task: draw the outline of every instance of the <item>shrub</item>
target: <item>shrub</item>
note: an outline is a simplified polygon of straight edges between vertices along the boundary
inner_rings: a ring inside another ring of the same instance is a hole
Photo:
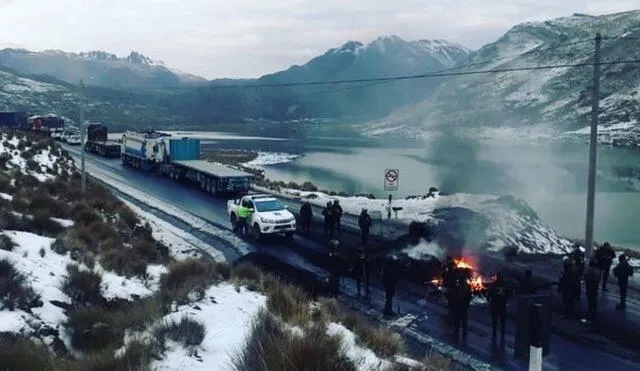
[[[123,331],[115,326],[112,314],[107,309],[100,307],[81,307],[69,313],[66,326],[70,331],[72,347],[82,351],[98,351],[107,348],[115,348],[121,346],[123,341]]]
[[[154,332],[156,340],[160,342],[162,350],[166,349],[164,345],[167,338],[187,346],[195,346],[201,344],[204,339],[206,332],[205,326],[201,323],[193,319],[184,316],[179,322],[167,322],[158,327]]]
[[[315,192],[319,190],[318,189],[317,186],[312,183],[308,181],[306,181],[301,185],[300,189],[303,191],[311,192]]]
[[[15,310],[16,308],[27,309],[35,306],[39,306],[40,296],[34,292],[32,288],[26,283],[26,278],[14,267],[10,261],[4,259],[0,261],[0,302],[4,308],[8,308],[10,310]]]
[[[90,206],[84,203],[75,203],[72,207],[70,213],[71,219],[77,223],[80,224],[88,225],[95,221],[101,220],[100,215],[95,212]]]
[[[127,306],[121,310],[113,313],[113,317],[115,322],[119,328],[139,330],[143,330],[145,325],[149,323],[155,322],[161,318],[164,312],[164,307],[158,298],[152,296],[135,301],[127,304]]]
[[[248,281],[255,284],[260,284],[262,276],[262,271],[255,265],[250,263],[242,262],[234,267],[232,270],[232,276],[238,279],[242,282],[244,281]]]
[[[161,261],[162,257],[155,243],[145,240],[138,239],[133,243],[132,248],[133,252],[137,255],[142,259],[148,262],[155,263]]]
[[[386,358],[400,353],[404,348],[404,343],[402,339],[398,334],[387,328],[374,326],[363,317],[356,313],[349,313],[344,315],[341,321],[344,326],[356,334],[356,338],[357,342],[372,350],[375,354]]]
[[[0,169],[5,169],[7,168],[7,164],[11,159],[12,158],[10,154],[9,153],[3,152],[4,153],[0,153]]]
[[[61,289],[66,294],[75,302],[83,304],[102,305],[105,301],[101,291],[102,277],[98,273],[90,271],[80,271],[76,265],[68,265],[67,270],[67,276],[63,281]]]
[[[251,333],[243,350],[233,357],[233,369],[237,371],[303,370],[344,371],[356,370],[356,365],[346,356],[340,338],[327,335],[325,326],[315,326],[306,330],[302,337],[283,329],[279,322],[266,311],[261,311],[254,320]]]
[[[306,326],[311,318],[310,305],[309,299],[306,293],[298,287],[286,284],[281,284],[272,289],[268,294],[267,299],[267,307],[269,311],[281,317],[286,322]]]
[[[16,178],[16,187],[20,188],[27,187],[35,187],[39,185],[39,180],[32,175],[28,174],[24,175],[22,175],[18,178]]]
[[[11,238],[4,234],[0,234],[0,250],[9,251],[9,252],[13,250],[13,249],[16,245]]]
[[[40,371],[47,371],[53,369],[53,361],[47,349],[32,342],[27,339],[12,333],[0,333],[0,370]]]
[[[120,275],[123,275],[128,277],[137,276],[143,277],[146,275],[147,267],[147,262],[123,246],[121,249],[114,249],[103,252],[100,257],[100,262],[105,269],[113,271]]]
[[[30,224],[31,228],[31,232],[42,235],[51,236],[57,236],[66,229],[57,222],[51,219],[49,212],[45,210],[41,210],[34,214],[33,218]]]
[[[37,188],[31,198],[29,209],[33,212],[40,210],[44,210],[51,214],[52,216],[60,218],[67,218],[69,215],[69,207],[66,202],[62,202],[57,200],[51,196],[49,190],[46,186],[42,186]]]
[[[160,282],[165,301],[171,301],[176,300],[180,303],[186,302],[187,296],[194,291],[204,293],[205,288],[221,278],[219,273],[216,269],[216,265],[202,261],[193,259],[173,262],[169,266],[168,272],[163,275]]]

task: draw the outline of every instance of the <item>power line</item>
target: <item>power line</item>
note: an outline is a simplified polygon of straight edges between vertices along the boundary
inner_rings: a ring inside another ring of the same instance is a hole
[[[466,71],[439,73],[432,73],[400,76],[371,78],[319,81],[297,82],[264,84],[231,85],[219,86],[210,86],[209,89],[240,88],[258,88],[281,87],[307,86],[328,85],[379,82],[397,81],[418,79],[422,79],[444,77],[451,77],[472,75],[504,73],[511,72],[544,70],[579,67],[593,67],[595,63],[583,63],[548,65],[524,67],[504,68],[500,68],[489,70]],[[640,63],[640,59],[635,60],[627,60],[604,62],[597,63],[599,65],[635,64]]]

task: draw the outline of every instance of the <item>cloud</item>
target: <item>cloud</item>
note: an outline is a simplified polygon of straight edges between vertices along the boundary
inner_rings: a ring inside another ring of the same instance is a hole
[[[474,48],[493,41],[515,24],[525,21],[550,19],[578,12],[602,14],[638,8],[638,0],[613,0],[605,2],[592,0],[521,0],[517,4],[512,0],[441,0],[434,4],[419,0],[374,1],[370,0],[233,0],[53,0],[0,0],[3,18],[15,21],[0,34],[0,46],[21,45],[34,50],[57,49],[76,52],[99,49],[123,55],[135,50],[174,67],[210,78],[225,77],[253,77],[303,63],[312,57],[349,40],[369,41],[381,35],[396,34],[406,39],[443,38]]]

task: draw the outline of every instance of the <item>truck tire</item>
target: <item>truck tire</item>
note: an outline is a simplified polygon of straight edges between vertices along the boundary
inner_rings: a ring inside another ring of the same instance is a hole
[[[253,236],[256,241],[260,241],[262,238],[262,233],[258,224],[256,222],[253,226]]]

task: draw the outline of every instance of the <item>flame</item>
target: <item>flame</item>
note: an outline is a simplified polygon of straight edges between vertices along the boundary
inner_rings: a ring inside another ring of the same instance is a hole
[[[431,283],[432,284],[436,286],[442,286],[443,282],[443,279],[441,278],[435,278],[430,281]]]
[[[477,276],[467,281],[471,287],[472,291],[476,292],[477,291],[481,291],[485,289],[486,289],[481,276]]]
[[[458,269],[459,268],[474,269],[472,263],[468,260],[464,258],[459,258],[461,259],[454,259],[454,263]]]

